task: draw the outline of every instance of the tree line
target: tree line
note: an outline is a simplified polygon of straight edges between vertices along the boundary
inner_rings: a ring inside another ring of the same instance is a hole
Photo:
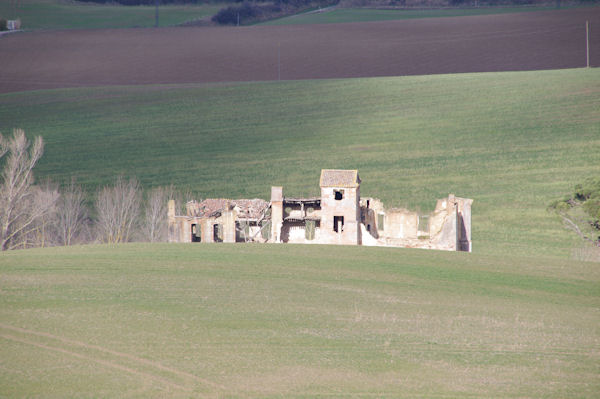
[[[264,1],[260,0],[248,1],[235,1],[242,4],[233,5],[223,8],[216,14],[212,17],[212,21],[221,25],[243,25],[250,24],[294,14],[305,10],[328,7],[339,3],[339,0],[284,0]]]
[[[452,7],[474,7],[548,5],[554,4],[560,8],[561,2],[565,4],[577,4],[596,3],[600,0],[78,0],[79,2],[98,3],[116,3],[127,6],[170,4],[195,4],[228,3],[232,4],[219,10],[211,19],[214,23],[222,25],[246,25],[295,14],[307,10],[326,7],[339,4],[346,7],[378,7],[401,8],[429,8]]]
[[[156,0],[76,0],[79,2],[106,4],[113,4],[115,3],[128,6],[135,6],[144,5],[153,6],[156,4]],[[200,4],[223,3],[241,3],[249,1],[247,0],[158,0],[160,5],[169,4]],[[252,3],[272,3],[283,4],[304,3],[309,2],[306,0],[251,0]]]
[[[105,186],[98,190],[93,201],[93,206],[89,207],[86,192],[73,180],[62,189],[50,182],[35,184],[33,173],[33,169],[43,154],[44,144],[42,137],[36,137],[31,143],[22,129],[14,129],[12,137],[5,137],[0,133],[0,164],[2,168],[0,179],[0,250],[91,243],[119,243],[133,241],[147,241],[152,242],[167,241],[167,204],[169,199],[175,199],[181,204],[181,196],[171,187],[160,187],[144,192],[138,181],[134,178],[117,177],[112,185]]]
[[[108,4],[113,4],[115,3],[128,6],[151,5],[155,5],[157,0],[76,0],[79,2],[91,3]],[[222,0],[160,0],[159,1],[160,4],[208,4],[218,2],[220,3],[224,1]],[[230,2],[234,2],[236,0],[230,0]]]
[[[554,3],[560,6],[561,0],[364,0],[360,0],[357,5],[366,6],[380,6],[384,5],[394,7],[402,7],[406,6],[415,7],[466,6],[487,6],[510,5],[545,5]],[[158,0],[159,4],[199,4],[222,3],[239,3],[248,2],[252,3],[289,4],[309,3],[311,0]],[[77,0],[78,2],[108,4],[113,4],[115,3],[128,6],[151,5],[155,5],[157,0]],[[576,3],[595,3],[599,0],[562,0],[566,4]],[[351,1],[348,3],[356,3]]]

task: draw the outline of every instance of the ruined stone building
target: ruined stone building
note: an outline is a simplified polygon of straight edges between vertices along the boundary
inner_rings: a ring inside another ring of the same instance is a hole
[[[368,197],[360,198],[360,179],[357,170],[321,170],[320,184],[321,197],[301,198],[290,198],[284,196],[282,187],[272,187],[270,202],[260,199],[244,200],[208,199],[201,202],[191,201],[186,204],[186,215],[176,215],[174,201],[169,201],[168,222],[170,242],[255,242],[386,246],[424,248],[471,252],[471,199],[457,197],[451,194],[446,198],[438,200],[434,211],[426,215],[404,209],[394,208],[386,209],[380,200]]]

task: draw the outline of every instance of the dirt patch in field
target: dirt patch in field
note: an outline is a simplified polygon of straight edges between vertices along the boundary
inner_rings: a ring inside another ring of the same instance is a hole
[[[600,66],[600,7],[486,16],[321,25],[175,28],[69,31],[25,33],[0,37],[0,52],[3,56],[0,72],[0,92],[83,86],[252,81],[327,78],[339,78],[567,68],[586,66],[585,21],[590,20],[590,60],[592,66]]]

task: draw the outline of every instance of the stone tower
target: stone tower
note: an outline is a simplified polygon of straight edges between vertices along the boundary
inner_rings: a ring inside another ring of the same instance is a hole
[[[331,170],[325,169],[321,171],[320,183],[321,193],[321,242],[329,244],[361,245],[360,217],[360,180],[357,170]]]

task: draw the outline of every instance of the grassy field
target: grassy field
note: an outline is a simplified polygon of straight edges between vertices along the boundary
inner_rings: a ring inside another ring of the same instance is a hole
[[[132,244],[115,247],[95,246],[16,251],[0,255],[0,397],[156,397],[189,398],[286,397],[473,398],[595,398],[600,390],[600,316],[600,272],[596,264],[558,260],[384,248],[277,245],[152,245]]]
[[[569,256],[574,242],[556,217],[545,210],[550,201],[570,192],[584,178],[600,175],[600,69],[532,72],[469,74],[410,77],[182,86],[148,86],[53,90],[0,95],[0,131],[7,135],[15,127],[24,128],[29,136],[43,135],[47,150],[36,170],[38,180],[49,178],[64,184],[74,177],[90,191],[112,182],[117,174],[136,175],[145,187],[171,184],[198,192],[200,197],[269,198],[270,185],[283,185],[285,196],[317,195],[320,168],[359,169],[362,180],[361,195],[381,198],[388,206],[405,206],[427,212],[433,209],[436,199],[451,193],[473,199],[473,251],[488,254],[510,253],[535,256]]]
[[[379,9],[359,8],[339,8],[318,12],[305,13],[264,22],[262,25],[286,25],[309,24],[319,24],[361,22],[382,21],[412,19],[468,16],[481,15],[492,15],[547,10],[554,10],[557,8],[547,7],[500,7],[502,8],[452,9],[410,10]]]
[[[78,3],[66,0],[2,0],[0,4],[0,16],[7,19],[20,18],[22,22],[22,29],[28,30],[45,29],[87,29],[110,28],[152,27],[155,23],[155,8],[151,6],[138,6],[126,7],[113,4],[109,5]],[[221,4],[204,4],[200,5],[160,5],[159,10],[159,26],[171,26],[212,15],[220,9]]]

